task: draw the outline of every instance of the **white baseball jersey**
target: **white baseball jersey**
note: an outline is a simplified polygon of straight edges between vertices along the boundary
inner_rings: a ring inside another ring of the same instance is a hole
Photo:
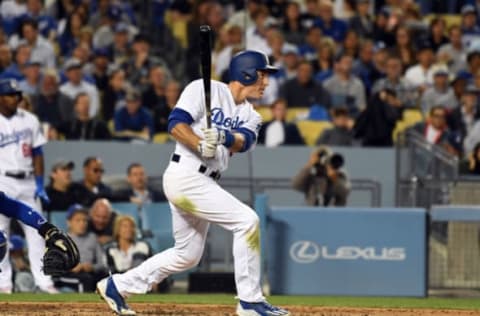
[[[211,80],[211,98],[212,126],[229,131],[240,128],[245,128],[253,132],[258,138],[258,132],[261,125],[261,116],[256,112],[251,104],[246,100],[240,104],[236,104],[230,91],[227,85],[219,81]],[[202,79],[191,82],[184,90],[177,103],[176,107],[188,112],[192,117],[194,121],[191,125],[194,133],[203,138],[202,128],[206,128],[206,114],[203,83]],[[199,164],[203,163],[214,170],[223,171],[227,169],[230,156],[230,150],[224,146],[218,146],[215,158],[204,161],[187,147],[179,142],[177,142],[175,152],[181,155],[198,160]]]
[[[18,109],[16,113],[12,117],[8,118],[0,114],[0,171],[33,171],[32,156],[32,148],[38,147],[44,145],[46,141],[41,129],[40,124],[36,116],[22,109]]]

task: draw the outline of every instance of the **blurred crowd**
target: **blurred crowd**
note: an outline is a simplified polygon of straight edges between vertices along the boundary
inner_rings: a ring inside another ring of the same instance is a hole
[[[448,151],[467,160],[466,170],[480,169],[474,151],[480,141],[479,105],[480,77],[480,2],[473,0],[438,1],[428,0],[261,0],[236,1],[214,0],[129,1],[125,0],[4,0],[0,5],[1,30],[0,35],[0,78],[16,78],[25,94],[22,106],[37,114],[50,140],[76,139],[151,142],[158,135],[166,132],[168,116],[184,86],[200,76],[198,31],[201,24],[209,24],[213,31],[213,78],[227,82],[229,61],[236,52],[246,48],[263,51],[280,70],[271,80],[262,99],[252,101],[260,108],[270,107],[272,111],[260,132],[259,142],[268,146],[309,143],[295,122],[287,119],[287,113],[297,108],[307,108],[307,120],[331,122],[314,143],[321,145],[393,146],[393,132],[406,111],[417,111],[421,118],[412,128],[422,134],[428,142],[444,146]]]

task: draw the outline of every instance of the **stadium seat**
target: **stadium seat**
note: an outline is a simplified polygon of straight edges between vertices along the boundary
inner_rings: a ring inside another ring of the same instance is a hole
[[[272,115],[270,107],[266,106],[259,106],[254,109],[261,115],[262,119],[262,121],[265,122],[269,121],[272,119]]]
[[[170,208],[168,203],[152,203],[144,206],[142,215],[142,219],[144,224],[144,229],[148,229],[153,232],[154,238],[149,240],[151,243],[153,249],[157,251],[161,251],[170,247],[173,246],[174,242],[172,234],[172,221]]]
[[[166,143],[169,139],[169,134],[166,132],[160,132],[162,133],[158,133],[154,134],[153,141],[153,143],[161,144]]]
[[[395,128],[392,135],[394,142],[396,142],[398,135],[404,131],[408,128],[414,125],[419,122],[423,121],[424,119],[423,115],[421,111],[417,109],[406,109],[403,113],[402,120],[397,121]]]
[[[112,203],[112,206],[115,211],[119,214],[132,216],[135,220],[137,224],[139,222],[138,207],[136,204],[132,203]]]
[[[318,138],[324,130],[333,127],[332,123],[327,121],[315,121],[304,120],[300,121],[297,121],[296,124],[306,144],[310,146],[314,146]]]
[[[51,211],[49,215],[50,219],[49,221],[60,229],[64,231],[67,231],[67,226],[66,211]]]
[[[287,111],[287,116],[286,120],[289,121],[293,121],[305,119],[307,118],[309,113],[310,109],[306,107],[301,107],[297,108],[288,108]]]

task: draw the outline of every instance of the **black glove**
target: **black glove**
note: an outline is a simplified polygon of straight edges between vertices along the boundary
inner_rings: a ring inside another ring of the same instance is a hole
[[[43,271],[46,275],[59,276],[68,272],[79,263],[79,253],[77,247],[73,241],[68,235],[61,231],[55,226],[49,223],[45,223],[38,230],[40,234],[46,241],[46,247],[43,259]]]

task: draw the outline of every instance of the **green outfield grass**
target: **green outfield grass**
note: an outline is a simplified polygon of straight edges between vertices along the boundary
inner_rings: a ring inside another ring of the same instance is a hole
[[[272,304],[287,305],[300,305],[321,306],[344,307],[364,307],[399,308],[421,308],[444,309],[469,309],[480,310],[480,300],[471,298],[466,299],[454,298],[401,298],[379,297],[329,297],[307,296],[273,296],[268,299]],[[149,294],[147,295],[138,295],[131,298],[128,302],[167,303],[204,304],[235,304],[236,301],[234,295],[222,294],[205,294],[201,295],[183,294]],[[94,302],[100,302],[99,297],[95,294],[61,294],[57,295],[39,294],[26,294],[22,294],[4,295],[0,295],[0,302]]]

